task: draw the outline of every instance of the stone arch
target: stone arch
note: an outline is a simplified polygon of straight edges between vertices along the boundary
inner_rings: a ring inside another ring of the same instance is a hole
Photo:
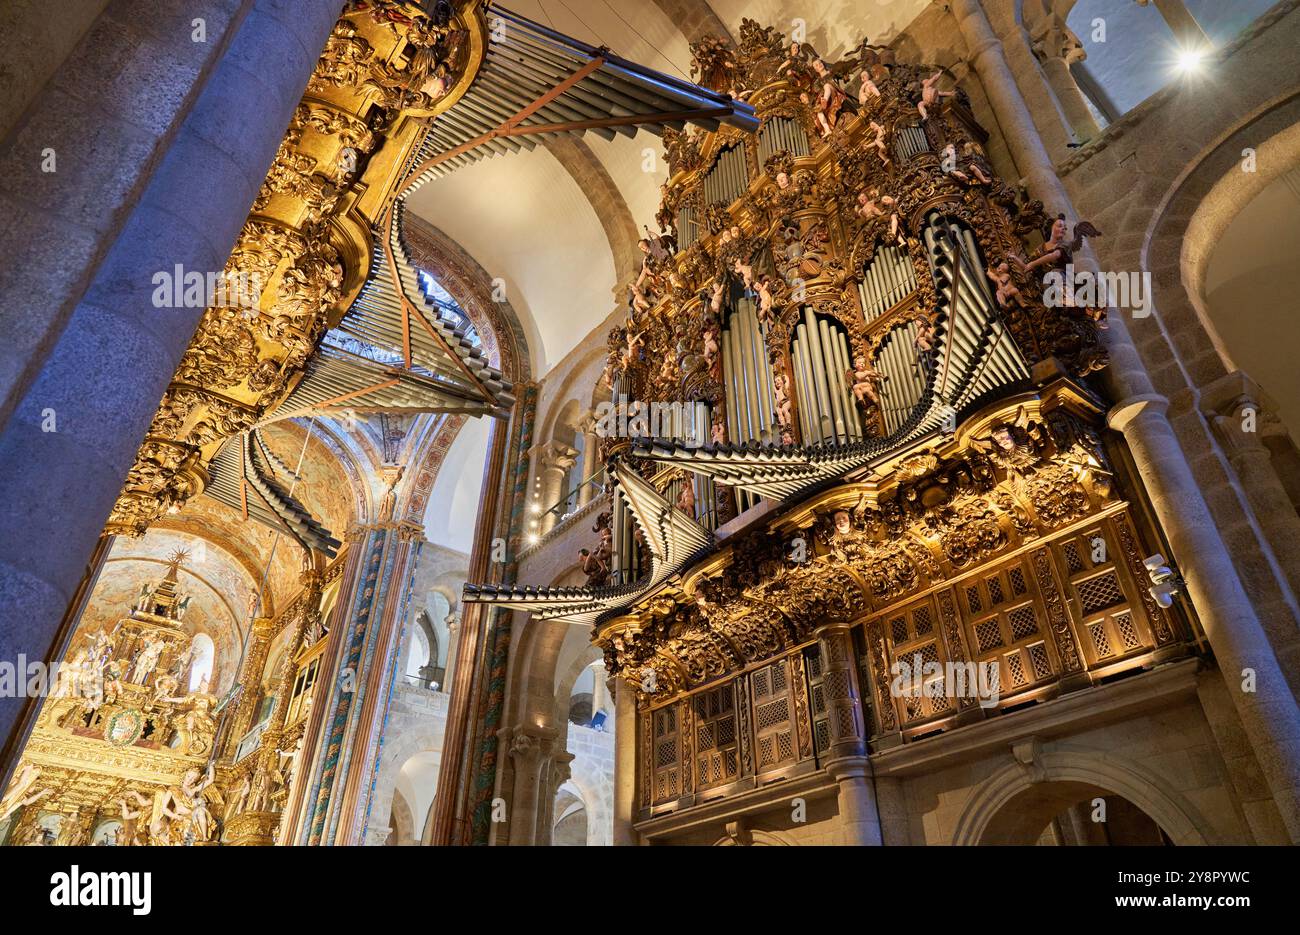
[[[951,843],[955,845],[974,845],[999,842],[988,840],[1005,828],[1005,810],[1021,796],[1039,787],[1050,793],[1045,784],[1061,784],[1061,792],[1073,795],[1080,790],[1093,789],[1123,797],[1151,818],[1175,845],[1200,845],[1226,843],[1190,802],[1165,782],[1136,764],[1113,755],[1087,751],[1056,751],[1039,754],[1030,766],[1011,763],[990,776],[972,792],[955,824]],[[1042,799],[1044,809],[1052,807],[1050,794]],[[1043,819],[1045,827],[1054,812]]]
[[[778,832],[741,830],[736,834],[727,834],[715,841],[713,846],[795,846],[795,842],[785,835]]]
[[[385,843],[394,846],[410,846],[418,843],[415,833],[412,810],[404,795],[398,789],[394,794],[390,814],[392,833]]]
[[[445,724],[444,717],[428,720],[425,730],[390,731],[385,734],[383,750],[377,770],[368,819],[371,829],[367,834],[367,843],[381,843],[374,839],[374,826],[387,820],[393,809],[395,797],[400,794],[397,788],[397,781],[403,765],[414,756],[427,752],[441,754]],[[416,842],[422,839],[423,828],[412,832]]]
[[[1149,228],[1142,255],[1142,268],[1151,271],[1156,292],[1161,295],[1160,318],[1171,340],[1187,341],[1184,331],[1204,340],[1190,347],[1184,344],[1180,349],[1185,368],[1192,368],[1212,350],[1218,357],[1223,371],[1238,369],[1206,307],[1205,284],[1210,259],[1224,232],[1238,212],[1288,170],[1300,165],[1300,91],[1294,90],[1262,107],[1221,136],[1214,144],[1186,167],[1174,187],[1167,193]],[[1241,171],[1243,150],[1249,147],[1256,152],[1255,172]],[[1197,355],[1189,358],[1183,356],[1194,349]]]
[[[616,285],[633,279],[640,264],[639,238],[637,225],[622,193],[604,165],[583,140],[569,135],[558,135],[545,140],[544,146],[573,179],[590,203],[605,233],[614,261]]]
[[[551,844],[559,846],[579,844],[586,845],[591,844],[591,834],[590,811],[587,799],[578,785],[571,779],[565,781],[556,792],[553,825],[551,831]]]

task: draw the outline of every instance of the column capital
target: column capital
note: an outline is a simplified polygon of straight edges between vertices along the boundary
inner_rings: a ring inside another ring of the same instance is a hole
[[[1135,394],[1114,405],[1107,414],[1107,426],[1116,431],[1124,432],[1128,426],[1141,416],[1163,416],[1167,411],[1169,404],[1168,399],[1158,393]]]
[[[1051,16],[1034,29],[1031,38],[1031,46],[1036,57],[1042,60],[1061,60],[1068,64],[1084,61],[1087,56],[1080,40],[1060,16]]]

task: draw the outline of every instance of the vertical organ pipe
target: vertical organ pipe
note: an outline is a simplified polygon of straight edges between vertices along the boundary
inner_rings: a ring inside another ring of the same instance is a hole
[[[827,415],[832,418],[834,438],[842,441],[847,430],[846,419],[843,409],[842,391],[840,387],[842,376],[837,381],[834,364],[835,357],[830,340],[830,330],[825,319],[819,319],[817,323],[819,331],[819,339],[822,350],[822,369],[827,372],[828,394],[831,405]]]
[[[810,307],[804,307],[804,316],[807,327],[805,332],[809,342],[808,360],[811,367],[811,375],[814,381],[819,415],[822,421],[820,427],[822,437],[831,434],[831,409],[824,365],[824,358],[821,349],[815,313]]]

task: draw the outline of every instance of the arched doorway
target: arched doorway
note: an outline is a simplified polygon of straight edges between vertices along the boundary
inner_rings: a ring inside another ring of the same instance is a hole
[[[992,817],[978,843],[988,845],[1132,846],[1169,845],[1173,843],[1153,818],[1127,799],[1088,783],[1066,781],[1035,784],[1015,795]]]

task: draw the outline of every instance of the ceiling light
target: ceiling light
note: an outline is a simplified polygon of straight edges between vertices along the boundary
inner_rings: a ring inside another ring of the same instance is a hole
[[[535,545],[540,541],[540,537],[534,533],[528,536],[528,541],[530,545]]]

